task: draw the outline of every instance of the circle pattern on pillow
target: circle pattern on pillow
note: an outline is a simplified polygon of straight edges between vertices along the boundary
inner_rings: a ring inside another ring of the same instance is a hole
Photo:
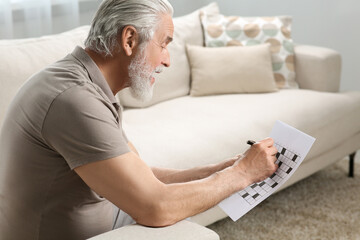
[[[249,23],[244,26],[244,32],[247,37],[251,38],[255,38],[260,32],[260,27],[256,24]]]
[[[294,55],[289,55],[285,60],[286,64],[288,69],[293,72],[295,71],[294,66]]]
[[[232,39],[236,39],[237,38],[241,35],[242,31],[242,29],[240,25],[232,24],[227,28],[226,27],[226,31],[225,29],[227,35],[231,37]]]
[[[232,40],[228,41],[226,46],[243,46],[241,42],[236,40]]]
[[[250,46],[262,44],[261,43],[259,40],[252,39],[246,42],[246,46]]]
[[[272,63],[273,71],[275,72],[279,71],[282,67],[284,63],[283,59],[282,59],[277,55],[276,55],[272,57]]]
[[[284,88],[284,87],[286,83],[285,77],[282,74],[276,73],[274,75],[275,80],[277,84],[278,88]]]
[[[276,25],[272,24],[264,24],[263,27],[264,34],[269,36],[272,37],[276,36],[279,30]]]
[[[208,35],[212,37],[213,38],[217,38],[221,36],[223,32],[224,31],[222,27],[218,25],[217,25],[214,24],[210,25],[206,28]]]
[[[291,32],[288,27],[282,26],[281,29],[282,34],[287,38],[290,39],[291,37]]]
[[[265,43],[270,43],[271,47],[270,45],[270,50],[272,54],[276,54],[280,52],[282,46],[280,42],[276,39],[274,38],[270,38],[266,40]]]
[[[215,41],[211,41],[208,43],[208,47],[224,47],[225,45],[226,44],[222,41],[214,40]]]
[[[269,42],[274,74],[274,78],[277,84],[278,88],[298,88],[298,85],[295,81],[294,45],[291,36],[291,28],[292,18],[289,16],[253,17],[226,16],[219,14],[204,14],[201,17],[205,38],[205,43],[206,47],[239,46],[250,46]]]

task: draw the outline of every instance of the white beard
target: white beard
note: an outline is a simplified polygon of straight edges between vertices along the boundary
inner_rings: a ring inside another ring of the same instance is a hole
[[[132,60],[128,68],[129,73],[130,85],[130,92],[133,97],[143,102],[147,102],[151,100],[153,95],[154,84],[151,84],[151,80],[155,72],[156,73],[160,73],[162,70],[162,66],[158,67],[153,71],[151,70],[151,66],[146,63],[146,58],[143,50],[142,49],[136,57]]]

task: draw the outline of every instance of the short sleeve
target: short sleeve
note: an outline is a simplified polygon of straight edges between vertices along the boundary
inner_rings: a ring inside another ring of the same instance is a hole
[[[122,155],[130,151],[127,144],[127,139],[121,127],[121,113],[117,112],[114,106],[100,95],[91,84],[84,84],[71,87],[55,98],[52,103],[44,120],[42,131],[42,136],[47,144],[64,158],[70,167],[72,169],[85,164]]]
[[[129,142],[128,138],[123,129],[122,128],[122,132],[124,139],[126,142],[127,144]]]

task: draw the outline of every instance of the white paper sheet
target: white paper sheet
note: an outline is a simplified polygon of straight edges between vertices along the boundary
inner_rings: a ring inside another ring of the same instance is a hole
[[[275,145],[278,151],[277,157],[278,159],[276,163],[279,164],[278,170],[270,177],[261,182],[255,183],[249,186],[243,190],[236,193],[219,203],[219,205],[228,216],[234,221],[236,221],[257,205],[268,197],[273,193],[291,177],[308,153],[314,142],[316,139],[280,121],[277,121],[274,126],[269,136],[274,139]]]

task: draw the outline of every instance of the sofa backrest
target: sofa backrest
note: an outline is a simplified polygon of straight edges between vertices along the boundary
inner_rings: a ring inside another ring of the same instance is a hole
[[[76,45],[82,46],[84,39],[88,32],[90,26],[83,26],[64,33],[36,38],[9,40],[0,40],[0,121],[0,127],[8,106],[14,96],[22,85],[30,76],[39,71],[46,66],[62,58],[72,51]]]

